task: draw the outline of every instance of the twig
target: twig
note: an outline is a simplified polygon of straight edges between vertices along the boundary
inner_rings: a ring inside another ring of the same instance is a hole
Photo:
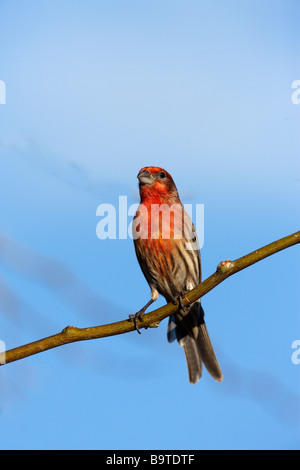
[[[47,350],[74,342],[95,339],[127,333],[135,330],[134,321],[124,320],[118,322],[100,326],[80,329],[72,326],[68,326],[59,333],[31,343],[0,353],[0,365],[4,365]],[[220,263],[217,268],[216,272],[206,279],[198,286],[186,294],[182,300],[183,307],[189,305],[209,292],[226,279],[236,273],[252,265],[257,262],[278,252],[294,245],[300,243],[300,231],[272,243],[234,261],[227,260]],[[174,304],[170,303],[160,308],[155,310],[148,314],[144,315],[143,321],[138,323],[139,329],[150,327],[157,327],[162,320],[178,310],[179,304]]]

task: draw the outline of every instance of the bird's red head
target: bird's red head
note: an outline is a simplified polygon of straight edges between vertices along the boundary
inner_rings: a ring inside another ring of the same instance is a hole
[[[170,174],[165,170],[159,167],[150,166],[142,168],[138,174],[140,194],[142,202],[149,200],[155,200],[155,202],[176,202],[178,199],[178,194],[177,189],[173,180]]]

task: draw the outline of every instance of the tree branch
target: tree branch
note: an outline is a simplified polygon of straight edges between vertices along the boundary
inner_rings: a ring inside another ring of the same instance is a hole
[[[4,365],[41,352],[57,347],[74,342],[100,338],[127,333],[135,330],[134,321],[124,320],[118,322],[100,326],[79,329],[72,326],[68,326],[59,333],[31,343],[0,353],[0,365]],[[206,279],[198,286],[186,294],[182,301],[184,307],[189,305],[209,292],[226,279],[236,273],[252,265],[257,262],[278,252],[294,245],[300,243],[300,231],[272,243],[234,261],[227,260],[220,263],[217,268],[216,272]],[[174,304],[170,303],[143,316],[143,321],[138,323],[139,328],[157,327],[162,320],[178,310],[179,304]]]

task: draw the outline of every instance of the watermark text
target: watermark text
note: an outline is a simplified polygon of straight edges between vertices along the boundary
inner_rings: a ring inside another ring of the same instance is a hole
[[[291,86],[293,90],[294,89],[296,90],[292,93],[291,98],[292,103],[297,105],[300,104],[300,80],[296,80],[294,81],[293,81]]]
[[[192,250],[202,249],[204,242],[204,204],[185,204],[183,207],[180,203],[171,205],[165,204],[151,204],[151,207],[141,204],[133,204],[128,207],[127,196],[119,196],[118,207],[107,203],[97,206],[96,215],[101,218],[97,225],[96,230],[97,237],[101,240],[110,239],[125,239],[130,238],[135,240],[139,238],[146,239],[184,239],[187,249]],[[193,218],[195,221],[195,227],[192,223]]]
[[[0,80],[0,104],[6,104],[6,85],[4,81],[2,80]]]
[[[6,363],[6,346],[4,341],[0,340],[0,365],[2,365]]]
[[[293,364],[295,365],[299,365],[300,363],[300,340],[294,340],[291,347],[296,350],[292,353],[291,359]]]

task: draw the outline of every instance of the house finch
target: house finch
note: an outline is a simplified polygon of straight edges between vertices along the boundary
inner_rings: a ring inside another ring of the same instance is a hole
[[[199,299],[186,309],[182,304],[182,296],[201,283],[201,266],[200,251],[196,232],[191,220],[182,205],[176,187],[170,174],[162,168],[154,167],[146,167],[141,169],[138,175],[140,196],[141,201],[133,221],[133,232],[134,244],[137,258],[143,273],[151,289],[151,299],[139,312],[129,317],[134,318],[137,327],[137,319],[141,319],[147,308],[158,298],[159,294],[163,295],[167,302],[175,302],[179,300],[179,311],[170,316],[167,335],[169,343],[177,339],[179,346],[183,346],[187,363],[190,383],[195,384],[202,377],[202,363],[204,363],[208,371],[216,381],[222,381],[223,377],[210,340],[204,320],[204,313]]]

